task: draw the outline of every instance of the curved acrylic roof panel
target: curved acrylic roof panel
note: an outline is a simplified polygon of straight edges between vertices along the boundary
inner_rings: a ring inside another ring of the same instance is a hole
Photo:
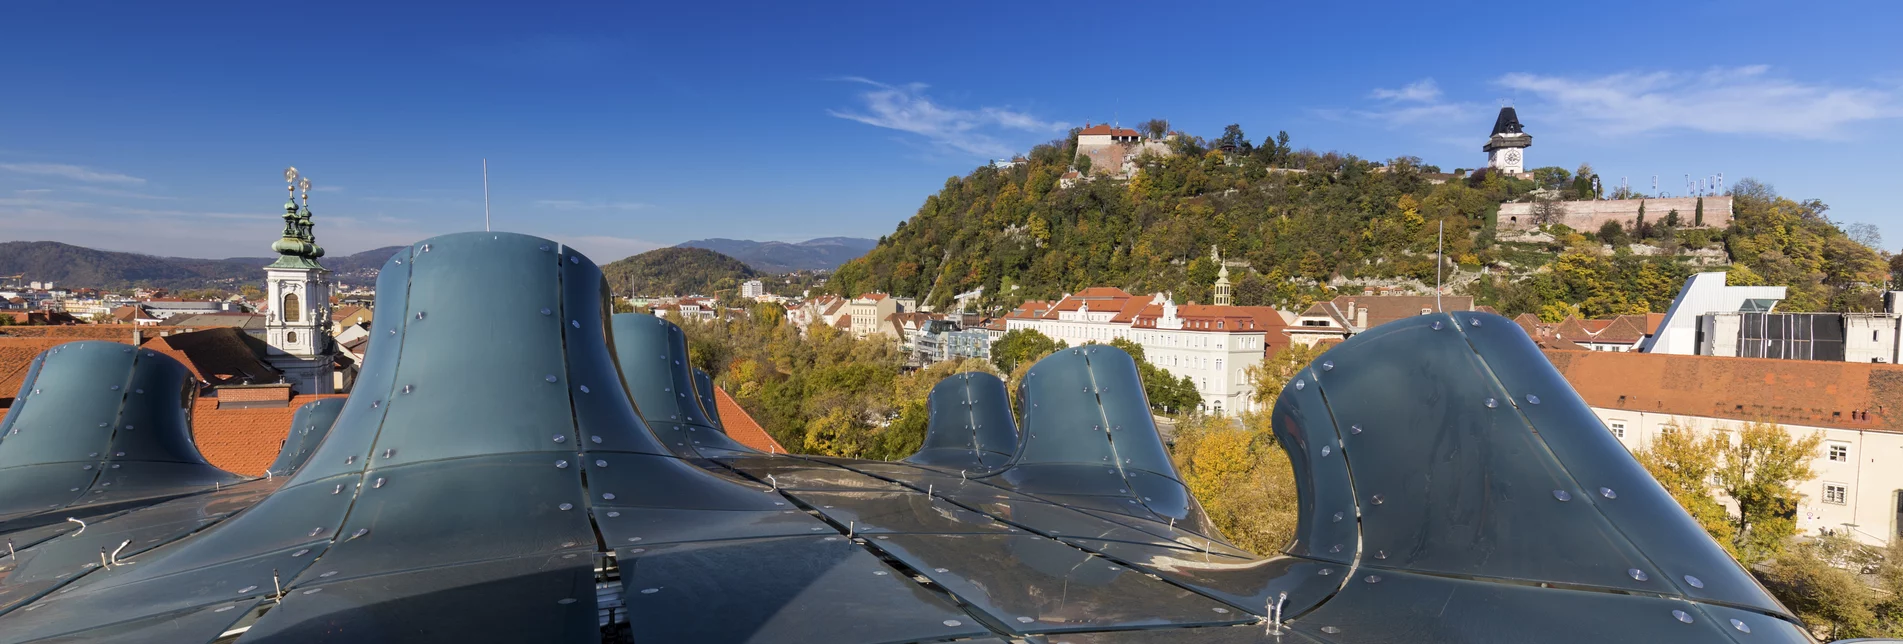
[[[976,471],[987,471],[1003,466],[1015,453],[1019,439],[1004,381],[991,373],[967,372],[949,376],[935,385],[928,396],[928,427],[921,448],[904,462]]]
[[[704,415],[711,426],[724,433],[726,431],[719,416],[718,407],[711,376],[705,370],[694,366],[693,371],[696,394]]]
[[[717,430],[705,413],[697,396],[684,333],[679,326],[656,316],[634,313],[623,313],[612,316],[614,354],[619,363],[622,377],[639,413],[656,435],[677,455],[689,457],[711,457],[756,453]]]
[[[1093,344],[1059,351],[1031,366],[1019,388],[1024,415],[1017,453],[1005,468],[985,475],[997,484],[1051,501],[1130,516],[1209,536],[1217,533],[1171,464],[1148,408],[1134,360],[1115,346]]]
[[[1290,554],[1359,565],[1341,594],[1295,624],[1321,640],[1339,632],[1346,641],[1381,640],[1405,631],[1440,641],[1483,628],[1490,633],[1566,633],[1582,642],[1624,638],[1727,642],[1725,630],[1688,628],[1670,612],[1682,608],[1704,625],[1711,601],[1753,609],[1756,620],[1787,625],[1795,621],[1701,531],[1606,430],[1518,327],[1499,315],[1465,313],[1424,315],[1379,326],[1328,351],[1285,387],[1274,411],[1274,431],[1295,465],[1301,516]],[[1461,618],[1417,622],[1365,620],[1370,612],[1405,616],[1420,597]],[[1600,619],[1572,630],[1562,615],[1636,613],[1664,619]],[[1542,609],[1538,606],[1580,606],[1605,602],[1604,611]],[[1360,619],[1362,634],[1350,637],[1348,622]],[[1759,632],[1782,632],[1766,624]]]
[[[244,479],[207,463],[191,440],[189,409],[196,385],[185,367],[167,356],[118,343],[93,341],[62,344],[44,352],[36,360],[0,435],[0,532],[8,532],[71,516],[89,516],[234,483]]]
[[[287,476],[296,472],[314,451],[335,423],[347,400],[343,398],[332,398],[307,403],[296,410],[291,421],[287,436],[277,457],[267,469],[270,476]]]

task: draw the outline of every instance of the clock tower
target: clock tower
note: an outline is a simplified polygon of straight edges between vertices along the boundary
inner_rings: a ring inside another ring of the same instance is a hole
[[[293,167],[284,173],[293,195],[284,206],[282,237],[271,245],[280,257],[265,268],[267,297],[266,342],[270,348],[265,360],[281,372],[296,393],[331,394],[334,390],[333,373],[334,346],[330,335],[330,284],[327,270],[316,261],[326,253],[315,243],[311,213],[308,207],[309,178],[300,178]],[[295,190],[300,187],[304,190],[303,205],[298,204]]]
[[[1488,155],[1488,166],[1508,175],[1516,175],[1524,172],[1524,164],[1523,149],[1531,145],[1531,136],[1522,132],[1522,126],[1513,107],[1502,107],[1498,115],[1488,142],[1482,148]]]

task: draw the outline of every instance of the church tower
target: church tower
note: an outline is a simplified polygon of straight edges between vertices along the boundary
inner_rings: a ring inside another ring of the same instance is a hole
[[[1522,150],[1530,146],[1531,137],[1522,131],[1522,126],[1513,107],[1502,107],[1498,115],[1488,142],[1482,148],[1488,155],[1488,167],[1510,175],[1516,175],[1524,172],[1525,163]]]
[[[1219,254],[1211,250],[1219,266],[1219,272],[1213,287],[1213,304],[1217,306],[1230,306],[1232,302],[1231,292],[1232,288],[1226,265]]]
[[[301,179],[293,167],[285,172],[290,195],[284,207],[285,226],[280,239],[271,245],[280,257],[265,268],[267,297],[266,340],[271,349],[266,361],[285,374],[285,379],[298,394],[333,393],[333,344],[329,335],[330,293],[329,271],[316,261],[324,255],[323,248],[315,244],[311,214],[308,206],[309,178]],[[298,203],[296,191],[300,187],[304,190],[302,207]]]

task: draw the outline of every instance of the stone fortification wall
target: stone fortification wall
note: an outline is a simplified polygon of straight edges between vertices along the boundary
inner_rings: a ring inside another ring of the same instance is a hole
[[[1577,201],[1559,202],[1560,214],[1553,223],[1563,224],[1577,231],[1590,232],[1596,231],[1607,221],[1618,221],[1622,226],[1631,227],[1638,214],[1640,204],[1644,204],[1647,223],[1659,223],[1673,210],[1678,210],[1681,227],[1693,227],[1698,198],[1693,197],[1615,200]],[[1534,227],[1534,202],[1504,203],[1500,208],[1497,221],[1499,230],[1526,230]],[[1732,219],[1732,196],[1704,196],[1703,226],[1722,228],[1729,226]]]

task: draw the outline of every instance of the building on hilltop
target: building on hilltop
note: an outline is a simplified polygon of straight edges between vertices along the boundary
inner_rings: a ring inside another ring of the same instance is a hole
[[[1121,180],[1135,175],[1137,159],[1145,152],[1162,156],[1167,156],[1173,153],[1166,141],[1147,139],[1135,130],[1103,124],[1089,126],[1079,131],[1077,138],[1077,154],[1090,159],[1089,171],[1070,178],[1075,179],[1085,175],[1106,177]]]
[[[1525,160],[1523,154],[1524,149],[1531,145],[1531,135],[1525,134],[1514,107],[1501,107],[1487,143],[1482,147],[1488,156],[1488,167],[1509,175],[1517,175],[1523,173]]]
[[[1548,350],[1547,356],[1614,436],[1633,452],[1650,448],[1662,433],[1686,429],[1731,434],[1752,422],[1775,422],[1796,438],[1817,434],[1824,440],[1809,462],[1815,477],[1795,484],[1803,497],[1796,510],[1797,528],[1805,534],[1825,530],[1848,533],[1867,544],[1884,545],[1903,533],[1903,367],[1887,364],[1779,360],[1682,355]]]
[[[740,297],[744,299],[752,299],[767,295],[762,280],[747,280],[742,284],[740,290]]]

